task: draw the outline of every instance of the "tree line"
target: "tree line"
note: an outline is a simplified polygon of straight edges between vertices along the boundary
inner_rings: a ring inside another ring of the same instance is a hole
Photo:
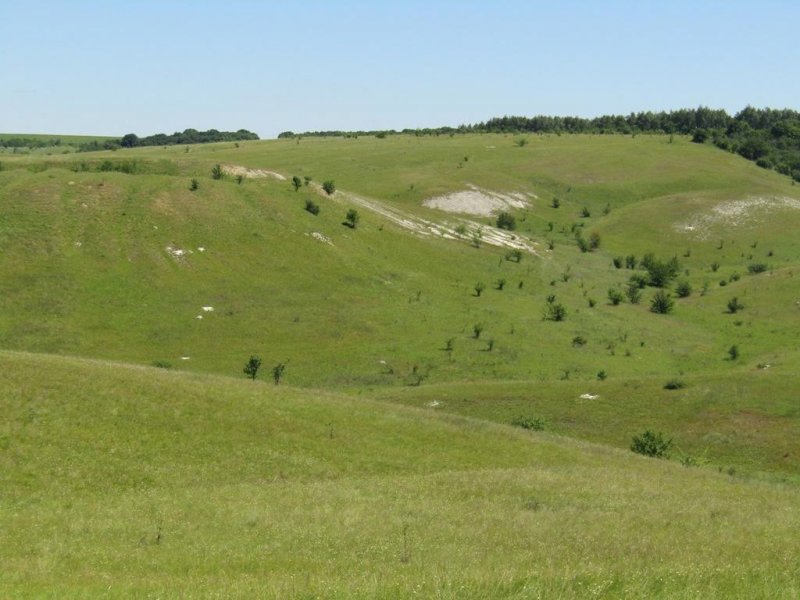
[[[14,138],[0,138],[0,147],[5,148],[29,148],[33,149],[37,148],[54,147],[62,146],[62,140],[59,138],[52,138],[50,139],[38,138],[12,137]],[[64,145],[71,145],[68,143],[64,143]]]
[[[170,135],[162,133],[141,137],[133,133],[126,134],[118,140],[112,140],[118,147],[127,148],[146,146],[184,145],[219,142],[256,140],[260,139],[258,135],[245,129],[240,129],[234,132],[212,129],[205,131],[199,131],[195,129],[187,129],[182,132],[176,132]]]
[[[80,152],[85,152],[147,146],[183,145],[218,142],[256,140],[260,139],[258,135],[245,129],[240,129],[234,132],[212,129],[205,131],[199,131],[195,129],[187,129],[182,132],[177,132],[170,134],[159,133],[141,138],[132,132],[119,138],[100,140],[93,140],[81,143],[63,141],[59,138],[50,139],[17,137],[9,138],[0,138],[0,147],[7,148],[27,148],[34,149],[51,147],[72,146]]]

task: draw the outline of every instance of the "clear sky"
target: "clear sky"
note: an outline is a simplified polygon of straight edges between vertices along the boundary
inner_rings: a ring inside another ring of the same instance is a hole
[[[372,129],[453,125],[482,121],[495,116],[549,114],[587,116],[706,106],[735,112],[746,106],[800,109],[800,0],[772,1],[513,1],[384,1],[107,0],[0,0],[0,132],[121,135],[130,131],[142,135],[187,129],[249,129],[266,138],[285,130]]]

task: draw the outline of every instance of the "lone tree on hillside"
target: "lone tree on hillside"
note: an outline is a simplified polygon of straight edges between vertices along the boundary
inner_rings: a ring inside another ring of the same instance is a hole
[[[325,192],[330,196],[334,193],[336,189],[335,184],[333,180],[327,180],[323,182],[322,187]]]
[[[271,371],[272,375],[275,385],[279,384],[286,366],[286,362],[282,362],[277,364],[273,367]]]
[[[253,380],[255,380],[257,376],[258,371],[262,363],[261,358],[255,355],[251,355],[251,356],[245,365],[243,372]]]
[[[296,192],[297,192],[302,185],[302,180],[297,176],[293,176],[292,179],[292,184]]]
[[[345,224],[352,229],[356,228],[360,218],[358,213],[356,209],[349,209],[346,214],[345,220]]]
[[[216,180],[218,180],[222,179],[224,173],[222,168],[220,164],[217,164],[212,167],[211,174],[212,178]]]

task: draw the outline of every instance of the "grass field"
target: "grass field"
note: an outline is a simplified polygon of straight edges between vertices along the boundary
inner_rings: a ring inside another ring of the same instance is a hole
[[[202,596],[352,596],[526,597],[796,597],[798,590],[796,542],[800,417],[795,396],[800,386],[800,297],[794,275],[800,265],[800,194],[788,179],[730,154],[675,136],[465,136],[276,140],[45,156],[2,156],[0,175],[0,339],[4,413],[2,428],[4,567],[0,581],[12,595],[170,595],[189,587]],[[449,214],[422,206],[425,199],[470,187],[527,195],[530,206],[515,211],[517,236],[533,249],[516,261],[488,241],[495,218]],[[650,312],[655,287],[645,287],[639,304],[610,302],[609,289],[623,291],[641,268],[625,269],[624,257],[649,254],[680,261],[677,279],[690,285],[670,314]],[[632,437],[649,428],[673,439],[672,461],[645,459],[628,452]],[[282,385],[246,381],[241,368],[252,353],[264,358],[261,380],[276,363],[287,364]],[[274,172],[287,177],[211,178],[215,164]],[[442,231],[464,230],[452,239],[407,228],[423,221]],[[599,236],[598,249],[581,253],[574,233]],[[509,426],[519,418],[540,419],[544,433]],[[564,321],[543,318],[551,304],[564,305]],[[346,210],[356,207],[361,218],[356,228],[344,226]],[[317,186],[333,179],[338,191],[330,198]],[[295,192],[289,180],[295,175],[312,181]],[[321,207],[316,217],[303,208],[310,200]],[[487,235],[482,243],[472,238],[480,226]]]
[[[797,488],[740,479],[539,433],[322,392],[296,390],[229,378],[183,374],[105,362],[5,352],[1,354],[3,535],[0,587],[6,596],[112,597],[181,595],[287,597],[528,597],[535,596],[792,597],[798,593],[797,540],[800,506]]]

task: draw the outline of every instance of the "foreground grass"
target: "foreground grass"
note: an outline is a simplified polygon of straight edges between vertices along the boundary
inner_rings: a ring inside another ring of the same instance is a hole
[[[0,591],[7,596],[45,596],[342,597],[643,597],[791,598],[798,594],[800,495],[797,488],[737,478],[508,427],[322,392],[109,363],[0,352],[0,490]]]

